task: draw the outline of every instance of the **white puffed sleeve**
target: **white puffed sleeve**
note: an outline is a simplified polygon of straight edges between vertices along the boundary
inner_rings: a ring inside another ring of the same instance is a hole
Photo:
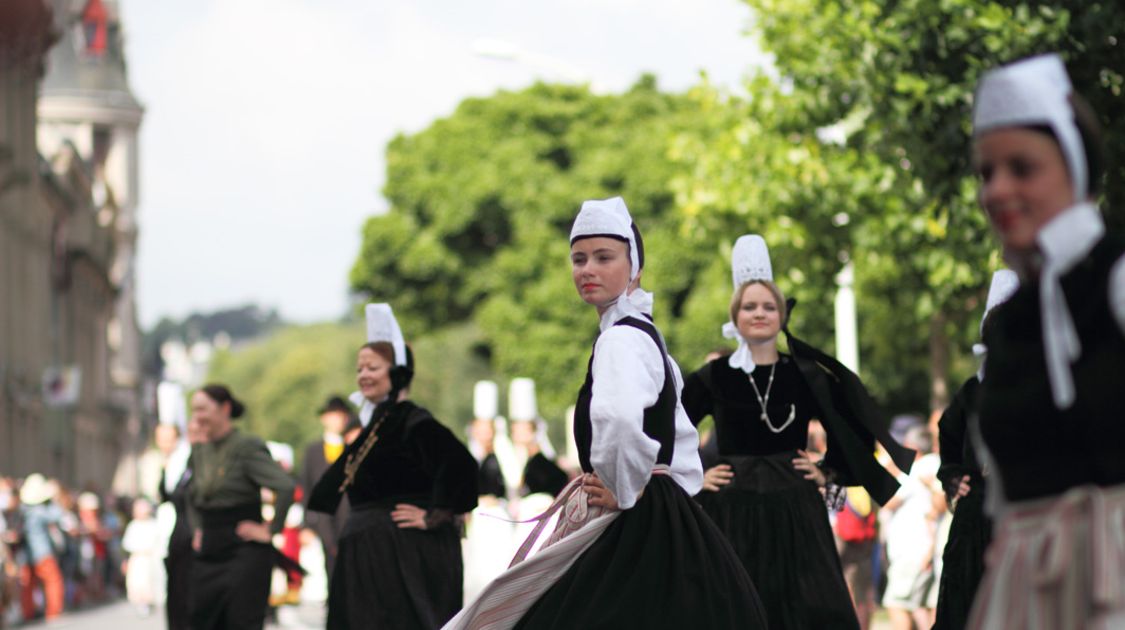
[[[592,429],[591,464],[599,477],[611,491],[622,509],[632,508],[650,478],[660,447],[659,443],[643,432],[644,410],[656,403],[664,382],[664,362],[660,351],[647,334],[630,326],[615,326],[602,333],[596,342],[591,370],[593,384],[590,411]]]

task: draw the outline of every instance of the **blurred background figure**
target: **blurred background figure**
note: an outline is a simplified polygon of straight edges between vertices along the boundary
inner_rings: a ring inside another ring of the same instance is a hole
[[[134,606],[141,617],[148,617],[163,603],[166,579],[162,559],[164,543],[160,538],[160,529],[154,515],[153,505],[145,498],[141,497],[134,500],[133,504],[132,519],[126,527],[122,540],[122,547],[127,556],[123,570],[128,601]]]
[[[844,578],[853,601],[861,630],[869,628],[876,608],[875,587],[875,567],[878,542],[878,530],[877,519],[878,507],[863,487],[847,487],[845,505],[835,516],[833,527]]]
[[[468,517],[466,537],[463,542],[464,556],[464,602],[472,601],[484,586],[507,568],[514,552],[514,524],[510,522],[508,493],[515,484],[507,481],[503,471],[512,469],[515,455],[506,431],[506,420],[498,414],[499,388],[493,381],[479,381],[474,386],[473,403],[474,417],[468,427],[468,448],[478,463],[478,505]],[[507,467],[501,464],[501,460],[508,461]]]
[[[57,491],[57,487],[40,474],[34,473],[27,477],[20,488],[19,496],[24,558],[20,571],[21,609],[25,622],[36,617],[35,592],[41,589],[44,603],[43,616],[49,621],[57,618],[63,612],[64,598],[64,585],[56,554],[54,539],[57,535],[62,514],[57,505],[51,502]]]
[[[343,453],[346,446],[345,433],[354,415],[351,405],[341,396],[332,394],[318,410],[322,433],[321,438],[306,445],[299,481],[303,493],[304,527],[317,537],[322,547],[326,579],[330,581],[335,566],[339,536],[347,519],[349,509],[345,496],[335,514],[325,514],[308,510],[308,496],[318,480]]]
[[[534,380],[527,378],[515,378],[510,382],[508,404],[510,433],[516,460],[522,469],[516,499],[514,516],[516,521],[526,521],[543,513],[549,508],[555,497],[568,484],[569,476],[555,463],[556,453],[549,439],[546,422],[539,416]],[[519,523],[515,525],[514,540],[517,547],[535,527],[535,523]]]
[[[933,452],[933,438],[919,417],[912,422],[899,417],[895,419],[898,429],[911,422],[902,439],[903,445],[916,451],[916,459],[909,474],[899,472],[898,479],[901,486],[893,498],[884,505],[880,515],[883,524],[887,562],[887,585],[881,602],[887,610],[894,630],[929,629],[933,623],[933,613],[937,596],[937,570],[934,557],[940,557],[939,530],[944,512],[944,495],[936,475],[941,460]]]
[[[182,389],[178,385],[168,388],[163,383],[158,391],[158,408],[162,426],[182,427],[183,435],[178,438],[176,448],[169,456],[162,475],[160,490],[161,503],[157,510],[157,520],[167,543],[165,560],[166,580],[165,614],[168,630],[188,630],[190,621],[192,563],[194,554],[192,547],[192,526],[189,515],[190,486],[194,476],[190,458],[192,447],[206,442],[207,436],[200,417],[186,418],[186,400]]]

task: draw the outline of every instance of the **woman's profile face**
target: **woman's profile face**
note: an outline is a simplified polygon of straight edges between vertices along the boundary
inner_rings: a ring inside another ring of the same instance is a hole
[[[999,237],[1005,250],[1013,252],[1027,252],[1034,249],[1036,236],[1043,226],[1074,203],[1074,192],[1065,160],[1055,140],[1045,133],[1021,127],[1009,127],[983,133],[975,142],[973,149],[973,164],[979,179],[979,198],[993,228]]]
[[[356,381],[360,391],[367,400],[374,402],[380,402],[390,393],[391,383],[389,374],[390,364],[384,357],[370,348],[364,347],[359,350],[356,367]]]
[[[736,326],[741,336],[750,344],[766,342],[777,337],[781,327],[781,320],[779,306],[776,298],[771,290],[762,284],[749,284],[743,291],[737,317]]]
[[[631,267],[628,245],[624,242],[610,237],[590,237],[573,242],[571,249],[572,277],[579,295],[585,302],[601,309],[608,307],[624,293],[629,284]]]
[[[191,398],[191,418],[190,422],[194,422],[206,436],[205,440],[212,440],[220,438],[229,431],[231,424],[229,404],[221,404],[214,400],[203,391],[196,391]]]

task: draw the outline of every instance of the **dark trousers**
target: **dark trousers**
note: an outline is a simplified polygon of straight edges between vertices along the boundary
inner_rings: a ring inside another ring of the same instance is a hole
[[[169,630],[187,630],[191,629],[190,620],[191,607],[192,565],[193,553],[189,547],[185,549],[170,549],[169,555],[165,560],[167,576],[166,621]]]

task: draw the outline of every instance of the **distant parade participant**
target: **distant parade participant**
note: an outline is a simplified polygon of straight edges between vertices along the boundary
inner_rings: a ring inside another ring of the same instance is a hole
[[[525,541],[511,568],[495,581],[446,628],[532,628],[538,630],[586,628],[766,628],[764,613],[749,578],[723,536],[690,497],[702,486],[702,471],[697,453],[698,436],[679,403],[681,376],[651,318],[652,296],[638,287],[644,260],[641,238],[621,197],[584,202],[571,233],[571,275],[582,300],[596,308],[602,324],[575,410],[574,433],[584,475],[569,483],[551,510],[562,510],[557,527],[536,555],[522,559],[539,532]]]
[[[478,381],[474,387],[474,418],[468,426],[469,449],[478,463],[478,507],[474,509],[468,522],[464,547],[464,597],[466,601],[472,600],[490,581],[506,569],[516,547],[513,541],[514,524],[508,509],[508,488],[519,482],[508,483],[504,470],[510,468],[514,453],[505,429],[506,420],[498,414],[498,385],[491,381]]]
[[[755,584],[772,628],[858,628],[857,616],[843,576],[822,493],[823,488],[833,509],[843,507],[842,486],[863,484],[880,504],[887,502],[899,487],[895,480],[874,458],[876,437],[904,471],[909,470],[913,454],[893,441],[858,377],[834,359],[788,335],[790,354],[780,353],[776,344],[782,330],[788,334],[789,306],[775,282],[766,242],[758,234],[739,237],[732,252],[733,295],[723,335],[738,340],[738,349],[728,357],[715,358],[685,380],[682,401],[687,414],[696,425],[709,415],[714,418],[714,437],[721,463],[707,470],[699,502],[729,540]],[[819,418],[828,437],[825,458],[814,464],[806,451],[811,420]]]
[[[978,371],[959,388],[938,422],[941,465],[936,475],[942,484],[953,515],[943,556],[934,630],[960,630],[964,628],[979,584],[984,572],[985,552],[992,538],[992,520],[984,513],[985,493],[984,472],[969,434],[969,417],[975,410],[984,368],[983,361]],[[989,323],[989,313],[997,306],[1009,298],[1018,286],[1018,278],[1012,270],[1002,269],[993,274],[980,327],[981,335]],[[974,353],[983,358],[987,349],[981,344],[974,346]]]
[[[192,603],[191,626],[193,630],[263,628],[267,609],[272,568],[281,555],[271,544],[272,536],[282,531],[283,517],[292,503],[295,482],[272,458],[264,442],[235,428],[232,421],[242,416],[245,409],[225,385],[208,384],[191,396],[192,421],[200,423],[206,430],[207,442],[193,446],[191,461],[190,503],[195,528],[193,542],[196,552],[192,567]],[[262,522],[262,488],[274,491],[276,518],[269,525]]]
[[[1073,90],[1060,56],[1042,55],[997,68],[983,76],[974,98],[972,159],[979,181],[979,199],[1001,243],[1006,262],[1021,278],[1017,292],[992,312],[982,342],[988,351],[977,412],[989,482],[989,502],[1000,502],[988,563],[968,625],[971,629],[1044,628],[1125,628],[1125,556],[1123,515],[1125,511],[1125,421],[1125,385],[1125,239],[1107,230],[1094,199],[1102,176],[1099,133],[1095,116]]]
[[[413,360],[389,304],[369,304],[366,310],[368,341],[358,352],[357,371],[363,431],[319,480],[312,493],[310,509],[332,513],[345,490],[352,510],[339,541],[337,563],[329,588],[328,629],[365,628],[427,630],[439,628],[462,606],[463,565],[460,544],[462,516],[477,505],[477,464],[464,445],[426,410],[404,397],[414,372]]]
[[[193,551],[192,546],[192,526],[189,514],[189,490],[192,474],[189,464],[192,445],[203,443],[206,438],[198,419],[192,427],[187,427],[186,404],[182,388],[177,384],[166,382],[160,384],[157,391],[158,411],[161,421],[155,430],[158,448],[170,441],[174,444],[166,458],[159,485],[160,504],[155,515],[167,544],[164,560],[166,578],[165,617],[169,630],[187,630],[190,626],[191,599],[190,595]],[[186,439],[180,432],[187,432]]]
[[[515,516],[521,523],[515,527],[516,546],[529,535],[534,527],[532,523],[525,522],[544,512],[571,479],[555,462],[556,454],[548,436],[546,423],[539,415],[534,380],[527,378],[514,378],[509,385],[509,423],[511,439],[522,468],[518,482]]]
[[[323,430],[321,438],[308,444],[305,451],[300,477],[305,507],[304,526],[315,533],[323,548],[326,575],[329,581],[333,572],[338,550],[338,539],[347,517],[348,511],[346,498],[334,514],[324,514],[307,509],[309,495],[318,480],[343,453],[346,445],[344,433],[353,415],[352,408],[344,398],[335,395],[329,397],[318,411],[319,420]]]

